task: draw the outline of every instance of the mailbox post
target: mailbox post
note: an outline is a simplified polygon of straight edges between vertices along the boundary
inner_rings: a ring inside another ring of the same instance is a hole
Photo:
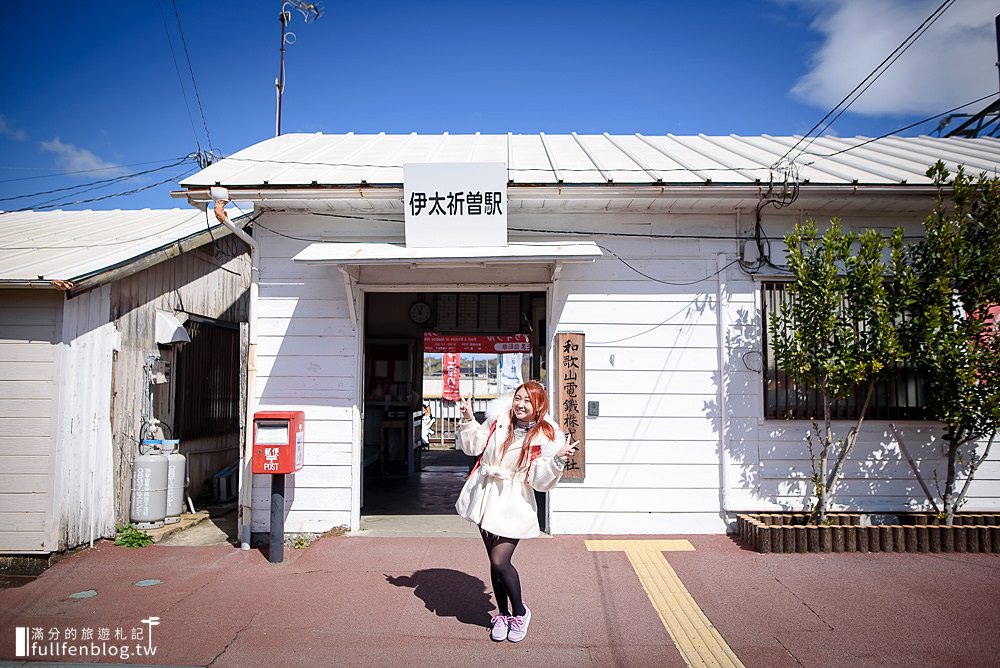
[[[299,470],[303,467],[304,445],[304,411],[262,411],[255,414],[253,435],[252,470],[253,474],[271,474],[269,561],[274,564],[283,562],[285,475]]]

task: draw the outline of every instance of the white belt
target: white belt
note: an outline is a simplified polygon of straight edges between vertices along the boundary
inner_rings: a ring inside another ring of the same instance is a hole
[[[502,481],[513,480],[518,480],[522,481],[526,480],[525,473],[518,471],[512,471],[503,467],[486,464],[481,464],[480,469],[484,478],[484,484],[487,482],[485,478],[493,478],[499,485]]]

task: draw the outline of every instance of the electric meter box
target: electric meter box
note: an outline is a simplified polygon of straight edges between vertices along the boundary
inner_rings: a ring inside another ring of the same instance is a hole
[[[304,454],[304,411],[262,411],[255,413],[254,419],[252,462],[252,474],[284,474],[293,473],[302,469]]]

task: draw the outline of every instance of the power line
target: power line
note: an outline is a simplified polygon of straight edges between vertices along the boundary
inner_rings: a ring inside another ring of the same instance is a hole
[[[185,177],[197,171],[197,167],[174,175],[158,182],[127,191],[105,195],[98,197],[55,204],[47,204],[40,206],[28,207],[4,212],[0,212],[0,214],[21,212],[82,204],[135,194]]]
[[[898,51],[900,55],[933,24],[956,0],[946,0],[923,22],[873,70],[842,99],[783,155],[775,164],[782,162],[804,141],[860,89],[873,77],[878,78],[885,71],[883,67],[892,59],[893,63]]]
[[[173,163],[159,167],[130,174],[123,175],[97,181],[43,191],[0,198],[0,202],[39,196],[80,189],[108,185],[120,181],[125,180],[175,167],[185,162],[188,158],[184,158]]]
[[[912,46],[943,14],[949,8],[954,4],[955,0],[950,0],[950,4],[934,17],[903,49],[899,51],[885,67],[873,78],[844,106],[839,110],[833,118],[828,121],[806,145],[799,153],[799,155],[810,147],[818,137],[828,130],[839,118],[846,111]]]
[[[604,232],[580,231],[575,230],[564,234],[575,236],[607,236],[631,238],[660,239],[718,240],[743,240],[747,237],[732,235],[665,234],[656,234]],[[560,234],[561,230],[549,230],[534,228],[519,228],[509,227],[509,231],[550,234]]]
[[[6,183],[19,181],[61,177],[69,175],[87,173],[115,170],[127,167],[131,167],[162,163],[182,159],[177,157],[172,158],[141,162],[78,170],[61,170],[50,168],[34,167],[0,166],[0,170],[23,171],[46,171],[55,173],[7,179],[0,179],[0,183]]]
[[[732,261],[720,269],[704,277],[692,281],[680,282],[675,282],[659,279],[643,272],[630,264],[608,248],[599,244],[595,244],[601,249],[607,252],[637,274],[657,283],[674,286],[691,286],[716,276],[730,267],[738,263],[738,259]],[[299,241],[327,243],[347,243],[345,242],[331,242],[327,239],[295,236],[272,229],[263,225],[258,222],[254,222],[255,225],[266,231],[281,237]],[[647,238],[677,238],[681,235],[622,235],[595,233],[588,233],[603,236],[643,236]],[[691,236],[686,238],[715,239],[731,240],[742,239],[742,237],[718,236],[705,236],[697,237]],[[522,231],[558,233],[558,231],[546,230],[532,230],[516,228],[509,228],[513,231]],[[401,221],[392,221],[381,219],[385,222],[403,222]],[[336,217],[336,214],[325,214],[332,216]],[[573,232],[572,234],[589,234]]]
[[[158,0],[157,4],[160,10],[161,16],[168,45],[174,66],[182,96],[196,144],[199,151],[201,147],[192,113],[179,67],[173,45],[173,40],[170,34],[165,12],[163,8],[162,3]]]
[[[201,117],[208,141],[209,149],[213,148],[213,143],[211,139],[204,113],[199,91],[196,81],[188,49],[177,6],[175,0],[171,0],[173,7],[189,71]]]
[[[833,157],[856,149],[871,143],[888,137],[917,126],[945,115],[950,114],[963,108],[983,101],[995,96],[1000,95],[997,91],[981,97],[948,110],[902,127],[852,146],[840,150],[833,153],[824,154],[814,153],[804,150],[798,155],[811,155],[821,158]],[[807,166],[813,164],[815,161],[804,164]]]
[[[733,260],[718,270],[702,278],[696,279],[692,281],[680,282],[665,281],[649,275],[634,267],[611,250],[604,246],[597,244],[599,248],[609,253],[634,272],[652,281],[663,284],[673,286],[688,286],[697,284],[716,276],[735,264],[740,263],[739,259]]]
[[[679,310],[667,317],[667,318],[643,331],[618,339],[607,341],[587,341],[587,346],[606,346],[623,342],[637,338],[655,330],[665,325],[676,317],[680,315],[693,306],[699,297],[695,297],[683,305]]]

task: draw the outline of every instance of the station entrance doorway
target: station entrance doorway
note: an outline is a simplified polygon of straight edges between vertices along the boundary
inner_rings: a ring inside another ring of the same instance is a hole
[[[546,293],[541,291],[474,292],[364,292],[364,332],[361,495],[360,528],[370,535],[475,535],[475,528],[455,514],[454,504],[475,460],[454,448],[455,430],[460,419],[456,393],[471,398],[478,419],[483,422],[489,403],[504,392],[511,393],[520,380],[538,379],[545,384],[545,362],[548,343]],[[546,496],[536,493],[541,530],[547,531]]]

